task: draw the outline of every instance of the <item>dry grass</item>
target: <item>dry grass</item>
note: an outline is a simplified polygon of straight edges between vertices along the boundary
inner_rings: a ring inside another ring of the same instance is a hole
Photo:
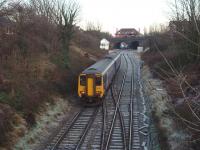
[[[187,141],[189,138],[187,131],[185,131],[182,127],[182,126],[176,124],[177,120],[177,119],[174,115],[174,110],[171,104],[171,99],[168,95],[168,92],[165,90],[163,82],[160,80],[154,78],[153,79],[148,67],[145,66],[142,72],[144,84],[144,89],[148,96],[151,104],[151,109],[153,113],[153,117],[156,128],[157,126],[158,132],[158,136],[161,149],[166,150],[170,149],[171,150],[186,150],[188,149],[188,145]],[[177,121],[180,123],[180,120]]]
[[[54,96],[63,97],[70,95],[75,94],[77,90],[77,81],[78,73],[94,62],[81,55],[73,49],[68,50],[68,45],[73,39],[63,38],[61,31],[62,27],[57,25],[53,20],[44,15],[38,15],[38,12],[25,2],[27,4],[17,3],[16,1],[16,6],[14,3],[5,5],[5,9],[9,11],[12,25],[13,34],[8,35],[1,29],[0,38],[0,146],[6,143],[8,135],[13,133],[14,130],[13,121],[20,120],[17,124],[25,126],[25,128],[30,129],[37,125],[36,115],[42,108],[43,110],[46,103],[56,104],[56,102],[53,98]],[[90,52],[98,57],[102,56],[102,52],[98,48],[99,46],[100,32],[96,35],[86,34],[80,30],[82,43],[78,46],[83,48],[85,52]],[[23,134],[20,127],[13,137],[22,136]],[[63,35],[70,37],[70,33]],[[7,24],[3,27],[7,30]],[[89,46],[89,50],[86,48]],[[77,41],[75,42],[77,46]]]
[[[174,70],[176,70],[178,74],[175,74],[169,67],[164,60],[162,56],[159,57],[159,53],[153,52],[147,52],[149,53],[143,55],[143,58],[150,67],[151,69],[154,73],[154,77],[158,77],[158,78],[162,79],[165,84],[168,93],[172,99],[172,103],[173,103],[172,107],[176,112],[176,114],[174,114],[176,119],[176,123],[178,128],[184,130],[189,130],[191,137],[191,139],[190,146],[194,148],[194,149],[198,149],[199,143],[199,121],[198,116],[199,118],[200,114],[197,110],[193,111],[198,107],[196,107],[199,102],[199,96],[198,98],[200,91],[199,87],[200,85],[200,66],[198,62],[188,63],[183,61],[179,63],[181,64],[182,62],[182,67],[178,67],[177,63],[180,59],[180,55],[174,55],[168,54],[167,55],[168,51],[165,51],[163,54],[170,63],[173,64]],[[194,106],[194,101],[197,103]]]
[[[26,150],[33,149],[45,149],[43,148],[39,148],[41,143],[42,142],[46,142],[49,137],[59,125],[66,116],[66,112],[67,114],[69,112],[71,108],[70,103],[66,100],[68,99],[63,99],[59,97],[54,96],[56,103],[53,105],[46,103],[41,110],[36,116],[37,124],[34,128],[30,129],[29,131],[23,138],[19,139],[13,149],[17,149],[15,150],[22,149],[28,149]]]
[[[150,51],[145,52],[147,53],[143,53],[142,58],[145,62],[147,64],[152,67],[154,65],[158,63],[164,62],[164,60],[160,53],[156,52],[158,51],[152,51],[152,52]],[[172,51],[171,52],[167,51],[165,51],[164,50],[163,55],[169,60],[177,56],[177,53]]]
[[[107,52],[103,50],[100,49],[100,40],[104,38],[108,39],[108,41],[111,37],[112,36],[107,33],[99,31],[92,30],[90,31],[86,31],[78,30],[75,35],[75,37],[73,41],[74,41],[75,45],[85,52],[86,52],[95,56],[98,58],[100,58],[106,54]]]
[[[36,115],[40,110],[45,108],[44,105],[47,102],[54,103],[58,103],[52,98],[56,95],[64,96],[67,95],[76,94],[77,86],[77,79],[78,75],[82,70],[94,62],[81,55],[77,52],[71,49],[69,54],[70,60],[70,64],[68,69],[59,68],[57,64],[53,63],[48,55],[43,54],[37,55],[33,55],[28,58],[24,61],[21,57],[11,56],[7,58],[9,63],[1,64],[0,89],[1,90],[0,95],[0,132],[2,133],[0,136],[0,145],[4,147],[9,147],[9,145],[13,145],[19,137],[23,136],[25,131],[30,128],[37,124]]]
[[[26,121],[19,115],[14,111],[13,110],[12,108],[7,105],[0,104],[0,133],[1,131],[0,138],[0,149],[6,148],[7,149],[11,149],[11,147],[10,146],[17,142],[17,138],[18,139],[23,136],[24,136],[26,131],[27,131],[26,125]]]

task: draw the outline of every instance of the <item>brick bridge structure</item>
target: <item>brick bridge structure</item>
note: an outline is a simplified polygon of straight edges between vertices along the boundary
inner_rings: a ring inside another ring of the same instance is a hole
[[[146,44],[148,39],[145,39],[145,38],[141,36],[142,37],[129,37],[113,38],[112,37],[111,42],[113,49],[120,49],[120,48],[121,43],[125,43],[129,46],[126,48],[131,49],[137,49],[138,46],[140,46],[144,47]]]
[[[133,28],[127,28],[125,29],[120,29],[120,30],[116,32],[115,37],[111,39],[111,45],[113,49],[120,49],[121,43],[125,43],[126,44],[128,49],[137,49],[138,45],[139,46],[145,47],[146,46],[148,42],[148,38],[146,38],[136,30]]]

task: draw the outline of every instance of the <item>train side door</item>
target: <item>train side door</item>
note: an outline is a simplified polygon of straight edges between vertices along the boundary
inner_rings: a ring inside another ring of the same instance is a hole
[[[87,95],[92,97],[93,96],[95,95],[95,77],[92,75],[88,75],[87,78]]]

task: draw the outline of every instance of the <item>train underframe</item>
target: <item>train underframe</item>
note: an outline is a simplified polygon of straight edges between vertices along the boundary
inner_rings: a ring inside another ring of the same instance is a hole
[[[103,97],[96,96],[90,97],[89,97],[85,95],[84,95],[80,98],[82,103],[84,103],[84,105],[88,106],[101,105],[103,101]]]

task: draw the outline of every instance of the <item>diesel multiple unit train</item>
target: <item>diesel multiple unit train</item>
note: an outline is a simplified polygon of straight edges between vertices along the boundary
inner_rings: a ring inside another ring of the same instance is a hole
[[[91,66],[80,73],[78,80],[78,96],[82,99],[88,102],[93,102],[97,100],[101,100],[105,95],[106,91],[108,90],[109,86],[111,83],[114,76],[119,68],[121,61],[121,54],[117,52],[114,52],[106,56],[101,60],[97,62]]]

